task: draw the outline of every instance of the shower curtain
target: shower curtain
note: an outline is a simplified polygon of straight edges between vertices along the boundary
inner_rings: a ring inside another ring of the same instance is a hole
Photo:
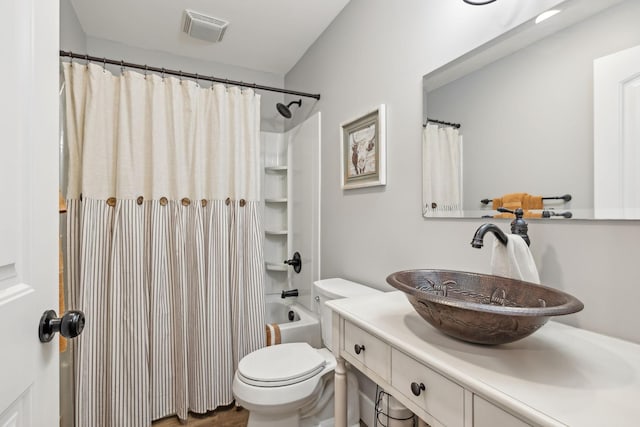
[[[66,121],[69,158],[68,209],[68,261],[70,306],[86,312],[86,328],[75,344],[76,427],[148,426],[152,420],[175,414],[185,420],[189,411],[202,413],[233,402],[231,383],[239,359],[264,345],[263,259],[260,196],[259,96],[252,91],[215,85],[205,89],[190,81],[126,71],[116,76],[96,64],[65,63]]]
[[[456,128],[449,126],[444,126],[428,123],[423,130],[423,215],[432,217],[443,216],[462,216],[462,136]]]

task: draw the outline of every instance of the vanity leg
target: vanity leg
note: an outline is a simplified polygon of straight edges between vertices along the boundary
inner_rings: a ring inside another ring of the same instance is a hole
[[[341,357],[337,357],[337,365],[335,369],[335,413],[335,427],[347,427],[347,380],[345,360]]]

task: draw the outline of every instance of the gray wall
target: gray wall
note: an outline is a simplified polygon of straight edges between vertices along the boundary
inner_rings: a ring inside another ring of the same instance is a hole
[[[497,2],[485,7],[466,6],[462,1],[442,0],[405,0],[398,2],[379,0],[353,0],[284,79],[287,87],[306,87],[323,95],[319,103],[304,108],[322,111],[322,278],[338,276],[386,289],[385,278],[390,272],[410,268],[444,268],[489,272],[490,246],[477,250],[468,245],[481,220],[423,219],[421,215],[421,146],[422,76],[556,2]],[[636,221],[536,221],[530,227],[532,249],[543,283],[569,292],[579,297],[587,306],[583,312],[563,318],[563,322],[639,342],[640,332],[635,326],[637,302],[640,298],[640,281],[637,243],[640,239],[640,223]],[[342,191],[340,185],[339,124],[382,103],[387,104],[387,186],[367,189]],[[507,230],[508,220],[495,221]]]
[[[480,200],[514,192],[526,191],[533,194],[552,195],[572,194],[573,200],[568,204],[552,204],[560,210],[570,209],[577,218],[593,218],[593,60],[600,57],[640,44],[640,31],[637,32],[640,2],[626,2],[532,45],[458,80],[428,93],[426,98],[427,114],[431,117],[463,123],[462,132],[464,136],[464,210],[482,208]]]
[[[84,32],[73,8],[71,5],[70,0],[60,0],[60,49],[80,53],[84,53],[86,50],[86,36]]]

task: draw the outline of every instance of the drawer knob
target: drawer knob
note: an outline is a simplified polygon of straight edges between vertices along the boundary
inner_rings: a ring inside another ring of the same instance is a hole
[[[412,393],[416,396],[419,396],[423,390],[424,391],[426,388],[424,384],[425,383],[420,383],[412,382],[411,385],[411,389]]]
[[[361,352],[365,351],[365,346],[363,345],[356,344],[354,347],[354,349],[355,353],[359,355]]]

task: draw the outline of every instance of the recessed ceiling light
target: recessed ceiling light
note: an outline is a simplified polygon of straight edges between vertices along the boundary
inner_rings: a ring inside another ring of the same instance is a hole
[[[535,18],[535,23],[538,24],[561,12],[561,10],[559,9],[553,9],[544,12],[537,16],[536,20]]]
[[[493,2],[497,0],[462,0],[466,3],[472,5],[485,5]]]

